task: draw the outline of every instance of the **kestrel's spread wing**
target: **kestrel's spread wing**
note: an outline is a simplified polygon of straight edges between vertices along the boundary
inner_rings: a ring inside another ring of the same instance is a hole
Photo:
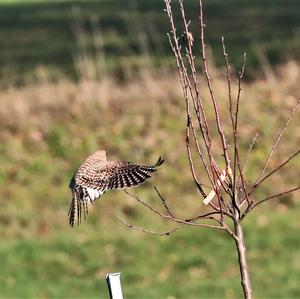
[[[106,190],[119,189],[135,186],[142,183],[147,179],[150,178],[150,173],[156,171],[158,166],[159,166],[165,161],[160,157],[155,165],[151,166],[143,166],[124,161],[107,161],[105,151],[97,151],[86,159],[77,170],[72,178],[69,186],[72,192],[72,199],[69,211],[69,222],[72,227],[77,213],[78,223],[80,223],[81,217],[81,211],[83,207],[84,216],[88,213],[87,204],[92,203],[103,194]]]

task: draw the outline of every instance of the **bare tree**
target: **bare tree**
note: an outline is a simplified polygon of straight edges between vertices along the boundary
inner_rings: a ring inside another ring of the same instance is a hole
[[[164,0],[166,13],[169,21],[170,27],[168,38],[176,61],[185,104],[186,126],[186,150],[192,176],[205,205],[209,206],[211,210],[206,213],[190,218],[183,219],[176,216],[158,189],[154,187],[165,211],[160,211],[135,195],[126,192],[139,203],[153,213],[177,224],[170,231],[162,232],[156,232],[132,225],[118,218],[127,227],[147,233],[162,235],[169,235],[183,226],[195,226],[221,230],[229,234],[235,242],[241,278],[241,283],[245,298],[252,298],[252,292],[246,254],[246,249],[242,224],[243,219],[259,205],[267,201],[299,190],[300,186],[275,194],[259,200],[254,200],[254,194],[261,184],[267,180],[296,157],[300,152],[299,148],[284,161],[272,170],[266,173],[268,165],[290,122],[294,116],[300,100],[298,99],[286,120],[273,145],[255,182],[251,185],[246,184],[245,169],[251,151],[257,139],[257,134],[251,143],[243,164],[240,157],[239,134],[239,117],[242,81],[245,71],[246,55],[244,55],[243,65],[237,76],[237,87],[236,96],[233,95],[232,73],[223,37],[221,42],[223,49],[224,61],[226,68],[226,79],[228,91],[228,109],[226,117],[230,120],[230,131],[225,133],[224,124],[220,116],[219,101],[215,95],[206,53],[205,28],[202,0],[199,0],[199,8],[201,61],[205,80],[205,84],[200,84],[199,76],[196,64],[196,57],[193,51],[194,38],[189,29],[190,23],[186,16],[183,0],[179,0],[179,7],[183,28],[183,33],[178,34],[172,10],[171,0]],[[214,122],[208,122],[207,112],[211,107],[214,113]],[[208,90],[209,98],[204,98],[204,89]],[[200,172],[202,180],[198,178]]]

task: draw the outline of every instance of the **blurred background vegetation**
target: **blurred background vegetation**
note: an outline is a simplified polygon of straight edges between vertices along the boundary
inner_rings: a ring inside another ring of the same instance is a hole
[[[191,178],[184,143],[184,108],[174,60],[167,39],[168,24],[162,0],[36,1],[24,1],[0,0],[0,270],[0,298],[108,298],[104,278],[107,272],[121,271],[125,298],[241,298],[241,292],[234,245],[225,234],[203,229],[183,229],[166,238],[129,231],[113,218],[119,216],[134,224],[162,231],[171,227],[140,207],[122,191],[106,193],[91,209],[89,217],[80,227],[69,228],[67,218],[70,195],[68,185],[71,175],[82,160],[96,149],[106,149],[110,158],[151,163],[161,154],[167,161],[152,180],[180,216],[195,215],[204,209]],[[243,88],[240,141],[244,157],[253,136],[260,133],[247,170],[249,180],[255,179],[278,131],[299,94],[300,70],[300,2],[296,0],[209,0],[205,5],[209,54],[216,94],[222,103],[223,116],[227,108],[227,94],[220,38],[224,35],[235,72],[242,64],[242,53],[246,51],[248,57],[246,79]],[[300,291],[298,283],[300,279],[299,192],[262,206],[245,221],[245,232],[254,291],[257,298],[299,298]],[[299,184],[299,158],[256,193],[255,198],[260,198]],[[298,115],[293,121],[275,157],[270,164],[271,169],[295,150],[300,142],[300,121]],[[197,33],[198,1],[185,1],[188,15],[191,19],[196,45],[199,40]],[[133,190],[154,205],[159,204],[150,183]]]

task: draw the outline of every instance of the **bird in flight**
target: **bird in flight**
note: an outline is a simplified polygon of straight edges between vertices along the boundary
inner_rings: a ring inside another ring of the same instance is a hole
[[[110,161],[106,160],[106,152],[103,150],[99,150],[87,158],[79,167],[71,179],[69,186],[72,192],[72,199],[68,215],[70,226],[73,226],[77,215],[78,225],[81,221],[82,208],[85,217],[88,212],[88,203],[92,203],[107,191],[115,189],[122,189],[142,184],[147,179],[151,177],[150,173],[155,171],[165,161],[160,157],[154,166],[144,166],[124,161]]]

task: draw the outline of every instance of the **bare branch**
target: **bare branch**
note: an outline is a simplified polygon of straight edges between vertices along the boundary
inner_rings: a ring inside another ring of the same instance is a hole
[[[233,183],[232,192],[233,190],[232,200],[235,201],[236,199],[237,185],[237,173],[239,173],[239,179],[241,179],[241,185],[246,198],[249,205],[250,203],[248,198],[245,184],[241,165],[240,160],[238,146],[237,142],[238,132],[238,118],[239,108],[241,89],[241,82],[244,75],[246,62],[246,54],[244,57],[242,68],[239,73],[238,84],[238,90],[236,103],[235,112],[233,116],[233,107],[231,91],[231,87],[230,66],[228,56],[225,45],[224,38],[222,36],[223,54],[224,58],[226,67],[226,73],[228,90],[229,106],[229,111],[232,127],[232,131],[234,146],[234,156],[233,179]],[[234,202],[234,205],[239,209],[237,204],[238,203]]]
[[[183,5],[183,1],[180,1],[180,8],[186,32],[186,36],[188,43],[188,53],[189,65],[191,69],[192,73],[192,78],[194,89],[194,91],[191,83],[189,74],[187,72],[181,52],[181,47],[178,42],[178,38],[176,34],[176,30],[171,9],[170,0],[165,0],[166,7],[166,11],[170,22],[171,31],[168,35],[170,44],[174,54],[176,61],[180,77],[180,81],[182,86],[186,106],[187,122],[188,126],[192,117],[189,108],[188,89],[192,98],[199,125],[207,152],[210,163],[211,169],[213,173],[212,162],[213,158],[211,150],[211,146],[208,123],[206,119],[205,112],[198,87],[198,82],[196,76],[196,71],[194,61],[194,57],[192,51],[192,46],[191,35],[188,30],[189,23],[186,22]],[[196,176],[192,160],[192,157],[189,145],[187,142],[187,151],[192,173],[195,182],[202,195],[205,193],[200,189],[201,185]],[[215,178],[208,173],[207,173],[211,181]],[[189,132],[187,127],[186,132],[186,136],[188,137]],[[204,165],[206,172],[208,168]]]
[[[188,102],[188,100],[186,104],[187,106],[187,118],[186,137],[186,149],[187,147],[188,158],[191,170],[192,175],[195,183],[202,196],[205,198],[206,196],[206,194],[203,189],[196,175],[195,170],[194,164],[191,152],[190,145],[190,127],[191,117],[190,115]]]
[[[238,167],[239,175],[240,176],[242,189],[245,195],[245,198],[249,206],[251,203],[251,202],[248,196],[248,192],[247,192],[244,178],[242,170],[240,163],[239,152],[240,151],[236,150],[236,159]]]
[[[249,146],[248,152],[247,152],[245,160],[242,167],[242,172],[244,175],[247,164],[248,161],[253,148],[259,135],[257,132],[256,134],[252,140],[251,144]],[[239,183],[239,180],[238,181]]]
[[[150,230],[130,224],[118,217],[116,217],[117,222],[118,221],[130,229],[131,229],[142,232],[144,233],[157,235],[162,236],[169,236],[173,233],[177,231],[178,229],[182,228],[183,225],[180,225],[168,231],[162,232],[158,232],[151,230]]]
[[[190,123],[192,130],[194,141],[196,145],[197,152],[199,156],[206,171],[208,177],[212,185],[214,185],[214,182],[208,167],[201,149],[197,136],[195,128],[193,123],[193,119],[191,117],[190,122]]]
[[[210,219],[218,221],[215,217],[211,216],[214,215],[219,215],[220,213],[220,211],[212,211],[214,212],[204,213],[206,214],[201,214],[197,216],[191,218],[185,219],[185,222],[189,222],[201,219]],[[228,213],[225,212],[225,215],[231,218],[232,218],[232,215]]]
[[[239,184],[240,180],[241,180],[243,175],[244,175],[247,164],[249,158],[256,141],[259,135],[257,132],[253,139],[250,145],[243,165],[240,171],[239,172],[239,177],[237,183],[237,187]],[[243,200],[240,201],[240,207],[239,205],[240,209],[244,204]],[[250,202],[250,206],[252,201],[250,201],[248,199],[248,205],[249,203]],[[243,190],[245,193],[246,188],[244,188]],[[249,193],[246,194],[249,196]],[[245,186],[245,181],[244,184]]]
[[[278,171],[292,160],[300,154],[300,149],[299,149],[286,160],[269,173],[262,178],[255,184],[254,183],[253,189],[257,188],[261,183],[270,177],[275,173]]]
[[[204,27],[205,29],[203,10],[202,0],[199,1],[200,5],[200,24],[201,40],[202,60],[204,69],[204,73],[206,78],[207,84],[210,94],[214,109],[215,117],[216,122],[219,135],[220,135],[224,157],[226,164],[227,169],[230,169],[230,160],[228,150],[228,146],[224,132],[222,127],[219,113],[219,109],[214,93],[212,85],[209,71],[207,63],[205,47],[206,47],[205,40],[205,38]]]
[[[188,28],[190,22],[186,22],[185,14],[183,5],[183,1],[179,1],[182,18],[185,28],[186,37],[188,42],[187,54],[188,62],[192,73],[190,77],[187,72],[181,52],[181,48],[178,42],[178,38],[176,35],[176,29],[175,27],[170,4],[170,0],[165,0],[167,14],[170,22],[172,38],[168,35],[171,46],[175,56],[180,76],[180,81],[183,89],[186,106],[187,120],[187,127],[186,132],[187,142],[187,151],[191,168],[191,171],[195,182],[202,195],[204,195],[199,188],[200,184],[196,176],[194,166],[193,164],[191,151],[189,145],[189,126],[191,122],[191,115],[189,108],[188,89],[192,99],[199,124],[199,126],[207,152],[212,174],[211,176],[209,170],[207,174],[212,182],[214,190],[216,187],[216,183],[218,178],[218,174],[213,172],[218,171],[218,166],[215,162],[212,154],[208,123],[205,116],[205,112],[200,93],[198,89],[198,83],[197,79],[193,53],[192,52],[192,44],[191,35]],[[222,211],[221,204],[221,200],[219,192],[217,192],[219,206]],[[194,92],[190,80],[191,76],[194,88]],[[196,142],[198,153],[199,155],[199,148],[197,142]],[[206,172],[208,169],[203,162]],[[223,140],[226,144],[225,134]],[[224,218],[222,214],[220,218]],[[214,208],[213,204],[210,205]]]
[[[272,199],[280,197],[296,191],[299,190],[300,190],[300,186],[293,188],[283,192],[277,193],[279,194],[272,195],[264,199],[257,202],[253,205],[252,209],[266,201]]]
[[[156,186],[153,185],[154,188],[157,194],[161,200],[167,212],[170,216],[175,217],[173,213],[170,209],[166,201],[166,200],[159,191]]]
[[[249,196],[257,189],[260,184],[269,178],[283,167],[286,165],[296,157],[300,154],[300,149],[299,149],[293,154],[289,157],[289,158],[279,165],[273,170],[262,178],[261,178],[259,182],[256,183],[248,193],[248,197]],[[245,198],[243,198],[241,205],[241,206],[244,204]],[[249,206],[248,209],[250,208]]]
[[[155,209],[151,206],[145,202],[135,195],[134,195],[130,193],[126,190],[124,190],[124,192],[141,204],[145,206],[147,208],[152,212],[156,214],[165,219],[182,224],[193,226],[203,227],[210,228],[214,228],[220,230],[227,230],[224,225],[220,226],[207,224],[205,223],[199,223],[187,222],[184,220],[179,219],[175,217],[173,217],[169,215],[164,214]],[[219,220],[215,220],[218,222],[219,224]]]
[[[193,41],[191,38],[191,34],[188,28],[190,22],[186,22],[185,12],[183,2],[183,0],[178,1],[180,5],[180,9],[185,30],[186,38],[188,42],[188,47],[186,50],[188,61],[188,65],[191,71],[191,76],[188,75],[186,67],[185,69],[184,67],[186,80],[187,81],[191,97],[194,105],[194,109],[196,113],[200,129],[201,129],[203,139],[206,146],[207,151],[211,157],[211,149],[210,151],[211,144],[211,140],[208,122],[207,123],[206,115],[199,87],[196,70],[195,63],[195,56],[193,55],[193,51],[192,47]],[[181,55],[180,57],[184,65]],[[192,83],[191,85],[190,79],[191,77]],[[192,84],[194,88],[194,93],[193,91]]]
[[[274,143],[270,152],[268,156],[260,173],[260,174],[256,180],[255,184],[256,184],[260,181],[263,176],[266,169],[271,158],[274,153],[274,152],[282,137],[290,122],[293,118],[300,102],[300,97],[297,101],[297,102],[293,107],[283,127],[279,133],[277,138]]]
[[[243,218],[252,210],[259,205],[271,199],[277,198],[294,192],[300,190],[300,186],[293,188],[286,191],[275,194],[265,198],[265,199],[259,201],[252,205],[249,209],[245,211],[242,217]]]
[[[180,48],[178,44],[178,39],[176,35],[176,30],[173,19],[169,0],[166,0],[165,2],[171,26],[171,31],[173,35],[174,43],[173,48],[175,51],[176,60],[183,78],[181,81],[185,97],[186,105],[188,109],[187,100],[188,102],[187,93],[187,89],[189,89],[194,105],[195,110],[198,120],[202,135],[206,147],[211,169],[213,174],[214,170],[214,159],[211,150],[211,145],[209,133],[209,129],[205,114],[204,106],[203,106],[200,93],[198,89],[198,82],[196,76],[196,71],[194,61],[194,57],[192,51],[192,41],[190,41],[190,34],[188,34],[188,23],[186,22],[183,4],[183,1],[180,1],[180,9],[185,27],[186,36],[188,41],[188,47],[187,54],[189,65],[191,69],[192,73],[193,86],[194,86],[196,95],[194,95],[190,81],[190,77],[187,72],[180,52]],[[209,178],[214,182],[212,182],[214,187],[216,186],[217,177],[215,175],[211,176],[208,171]],[[189,160],[191,156],[188,151]],[[218,168],[217,164],[215,167]],[[207,167],[203,166],[207,169]],[[194,172],[193,175],[195,177]]]
[[[234,122],[233,136],[234,138],[234,184],[233,182],[234,188],[234,194],[233,199],[235,202],[235,195],[237,191],[236,177],[237,171],[239,174],[239,176],[241,180],[241,186],[243,191],[245,195],[246,200],[248,203],[248,207],[250,204],[250,200],[249,200],[244,179],[241,165],[240,161],[238,145],[237,146],[238,128],[238,117],[240,100],[241,90],[241,83],[245,72],[246,60],[246,53],[244,53],[244,56],[242,68],[240,72],[239,71],[238,84],[238,91],[237,95],[236,106]],[[238,207],[238,206],[237,202],[233,203]]]
[[[230,116],[232,127],[233,132],[234,130],[234,125],[233,108],[232,95],[231,88],[231,84],[230,67],[229,60],[227,51],[226,50],[225,41],[223,35],[222,37],[223,54],[224,58],[226,67],[226,74],[228,91],[229,109]]]
[[[235,132],[237,132],[238,124],[238,118],[239,108],[241,92],[242,91],[241,87],[241,83],[244,76],[246,64],[246,53],[244,53],[242,69],[241,70],[239,73],[238,82],[238,90],[236,103],[235,118],[235,122],[234,126],[235,128]]]
[[[231,120],[232,132],[234,143],[234,159],[236,158],[237,144],[237,133],[235,129],[235,122],[233,114],[233,105],[231,87],[230,65],[229,62],[228,54],[226,50],[225,41],[223,35],[222,37],[223,55],[224,57],[226,69],[227,86],[228,90],[229,110],[230,118]],[[233,176],[233,192],[234,194],[236,191],[236,165],[234,165]],[[234,198],[235,197],[233,193],[233,197]]]
[[[211,139],[205,111],[202,100],[198,84],[197,75],[195,64],[195,57],[193,54],[193,48],[192,50],[193,41],[191,33],[189,31],[189,24],[186,20],[184,7],[183,0],[179,0],[181,14],[182,16],[182,20],[184,24],[185,32],[188,43],[188,48],[186,48],[187,55],[188,59],[188,64],[192,72],[191,77],[194,88],[195,93],[195,97],[193,93],[190,85],[190,90],[191,96],[193,100],[194,108],[197,115],[198,120],[200,128],[201,129],[203,138],[207,147],[209,153],[210,147]],[[190,81],[188,75],[187,77],[188,82]]]
[[[137,196],[133,194],[132,194],[125,189],[124,188],[124,192],[131,197],[154,213],[164,218],[168,218],[170,217],[174,218],[172,216],[168,215],[166,215],[155,209],[147,203],[142,200]]]

